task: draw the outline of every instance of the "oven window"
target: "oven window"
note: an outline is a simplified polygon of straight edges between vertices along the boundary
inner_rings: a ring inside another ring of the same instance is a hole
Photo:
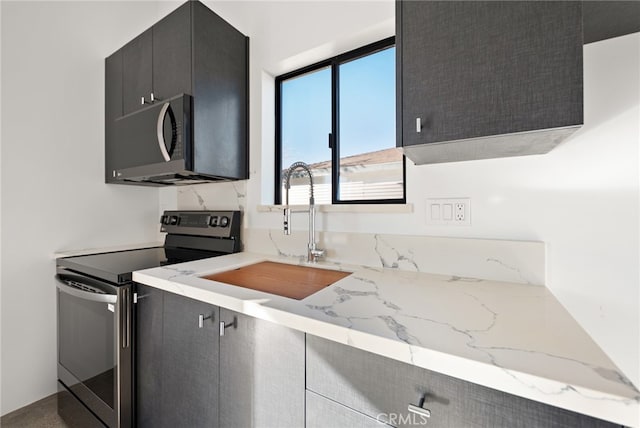
[[[110,310],[107,303],[103,303],[86,300],[58,291],[58,312],[58,353],[59,363],[63,366],[106,404],[114,409],[116,356],[115,341],[115,313]]]

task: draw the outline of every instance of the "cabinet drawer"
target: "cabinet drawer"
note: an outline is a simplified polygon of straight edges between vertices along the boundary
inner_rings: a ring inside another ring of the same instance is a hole
[[[505,427],[514,428],[551,427],[562,428],[570,426],[591,427],[612,427],[617,426],[600,420],[515,396],[417,367],[313,336],[307,334],[307,389],[372,417],[381,419],[393,426],[424,426],[424,418],[408,411],[409,404],[417,405],[421,397],[426,397],[424,408],[429,409],[431,414],[428,420],[428,427]]]
[[[306,428],[383,428],[388,426],[371,417],[363,414],[334,401],[328,399],[308,390],[306,392]]]

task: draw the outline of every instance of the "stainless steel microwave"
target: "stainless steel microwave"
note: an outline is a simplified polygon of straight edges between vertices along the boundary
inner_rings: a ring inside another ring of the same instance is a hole
[[[153,185],[174,184],[190,184],[206,181],[224,180],[226,178],[194,172],[192,96],[182,94],[175,97],[155,103],[147,107],[116,119],[114,128],[115,134],[114,143],[110,149],[113,168],[111,172],[114,181]]]

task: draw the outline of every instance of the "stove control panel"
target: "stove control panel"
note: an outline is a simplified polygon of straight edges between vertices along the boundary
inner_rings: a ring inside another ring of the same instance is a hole
[[[240,239],[240,233],[241,211],[208,211],[165,211],[160,220],[161,227],[160,231],[171,234],[214,237],[236,239]]]

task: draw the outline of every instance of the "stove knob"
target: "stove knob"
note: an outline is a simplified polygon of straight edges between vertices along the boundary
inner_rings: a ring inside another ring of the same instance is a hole
[[[222,216],[220,220],[220,227],[227,227],[229,223],[229,218],[225,216]]]
[[[169,224],[172,225],[178,225],[179,221],[179,217],[177,216],[170,216],[169,220]]]
[[[218,225],[218,216],[212,216],[209,222],[209,225],[212,227],[217,227]]]
[[[168,216],[164,215],[162,215],[160,221],[160,223],[165,225],[168,224]]]

